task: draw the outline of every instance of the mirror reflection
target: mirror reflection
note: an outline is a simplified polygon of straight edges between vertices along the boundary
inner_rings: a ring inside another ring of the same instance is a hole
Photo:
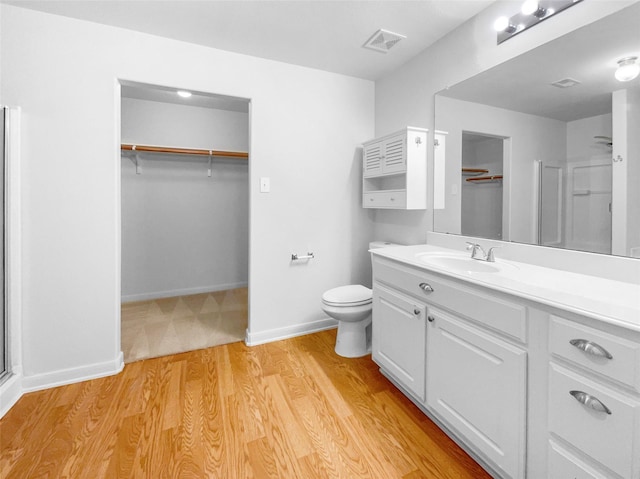
[[[447,137],[443,165],[436,165],[436,189],[442,197],[434,199],[434,231],[601,253],[640,257],[640,77],[620,82],[615,74],[621,60],[640,55],[640,3],[629,7],[557,39],[436,94],[436,129]]]

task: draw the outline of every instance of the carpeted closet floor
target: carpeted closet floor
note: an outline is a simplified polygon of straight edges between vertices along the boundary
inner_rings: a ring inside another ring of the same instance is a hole
[[[162,356],[240,341],[244,340],[248,317],[248,288],[240,288],[230,290],[121,304],[121,343],[125,364],[144,359]]]

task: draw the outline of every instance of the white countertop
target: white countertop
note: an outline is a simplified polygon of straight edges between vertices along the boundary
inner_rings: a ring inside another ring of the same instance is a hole
[[[391,247],[370,250],[372,254],[401,262],[414,267],[439,273],[453,278],[470,282],[499,291],[620,326],[640,332],[640,284],[636,284],[537,266],[531,264],[497,258],[494,263],[484,263],[499,268],[499,272],[482,272],[454,270],[427,263],[421,259],[421,255],[441,255],[469,258],[471,254],[467,252],[425,244],[425,245]]]

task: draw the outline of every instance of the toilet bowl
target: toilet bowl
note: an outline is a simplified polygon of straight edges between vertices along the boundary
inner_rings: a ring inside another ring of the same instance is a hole
[[[338,355],[351,358],[364,356],[370,352],[370,331],[372,304],[372,289],[359,285],[346,285],[326,291],[322,296],[322,308],[325,313],[338,321],[338,329],[335,350]]]
[[[347,285],[328,290],[322,296],[322,308],[325,313],[338,321],[338,328],[335,351],[340,356],[351,358],[365,356],[371,352],[372,290],[362,285]],[[397,245],[384,242],[371,242],[370,249]]]

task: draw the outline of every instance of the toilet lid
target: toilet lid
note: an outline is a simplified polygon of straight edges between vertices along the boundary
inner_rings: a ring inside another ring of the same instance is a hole
[[[348,285],[331,289],[325,292],[322,296],[322,300],[327,303],[336,304],[346,304],[355,305],[366,304],[372,300],[372,290],[361,285]]]

